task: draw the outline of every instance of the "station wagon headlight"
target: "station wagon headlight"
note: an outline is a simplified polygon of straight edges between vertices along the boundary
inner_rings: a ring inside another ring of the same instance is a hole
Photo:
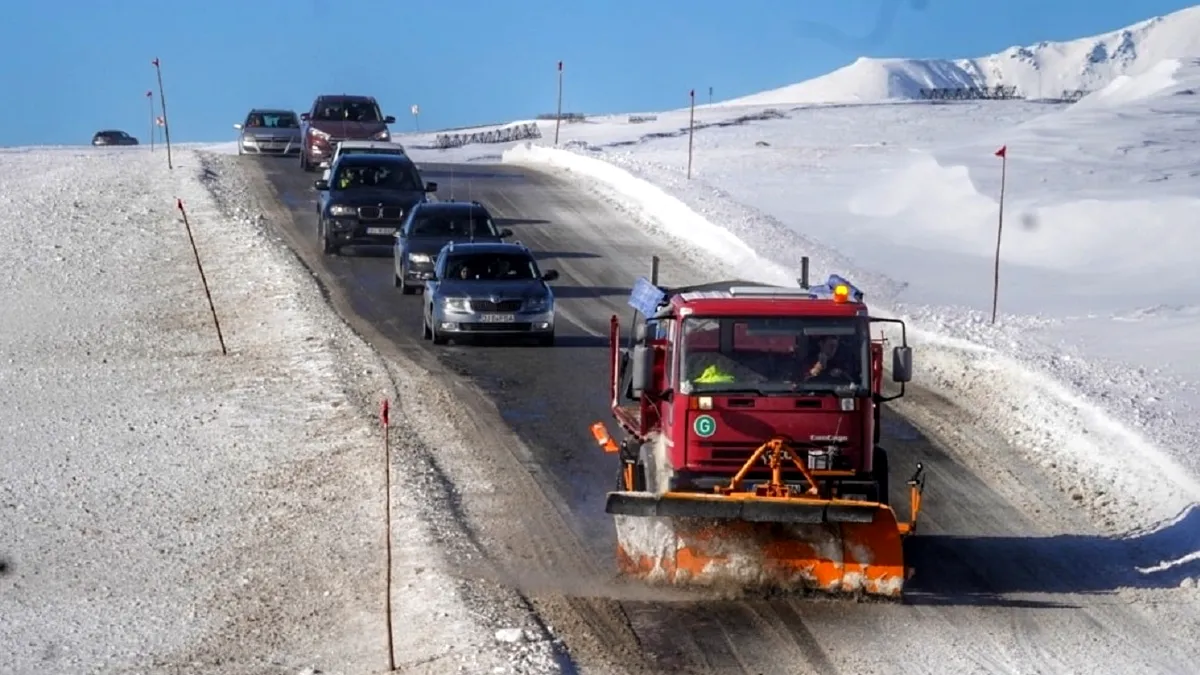
[[[356,215],[356,207],[345,205],[334,205],[330,207],[330,214],[333,216],[351,216]]]
[[[552,305],[550,298],[546,297],[530,298],[526,302],[526,310],[530,312],[542,312],[549,311]]]
[[[431,262],[431,258],[430,255],[423,253],[408,253],[409,262],[426,264]]]
[[[444,308],[451,311],[457,311],[464,312],[468,311],[467,300],[464,298],[446,298],[442,300]]]

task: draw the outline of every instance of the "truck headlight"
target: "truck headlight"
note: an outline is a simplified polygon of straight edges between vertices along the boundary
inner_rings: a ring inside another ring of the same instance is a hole
[[[464,312],[468,311],[467,300],[464,298],[445,298],[443,301],[443,305],[445,309],[451,311]]]
[[[408,256],[410,262],[424,264],[430,263],[431,259],[430,255],[422,253],[409,253]]]
[[[334,205],[330,207],[330,215],[335,216],[353,216],[357,214],[357,210],[355,207],[346,205]]]

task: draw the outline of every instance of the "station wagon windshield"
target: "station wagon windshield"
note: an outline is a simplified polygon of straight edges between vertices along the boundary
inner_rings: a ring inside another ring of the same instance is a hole
[[[539,277],[534,260],[528,256],[520,254],[485,253],[459,254],[447,259],[446,272],[446,279],[503,281],[526,280],[535,279]]]
[[[832,391],[849,387],[859,391],[869,390],[869,328],[866,321],[857,318],[793,317],[690,317],[683,320],[679,359],[679,378],[684,392],[742,392],[775,393]]]
[[[475,236],[498,238],[498,233],[491,219],[484,217],[477,216],[473,218],[468,214],[455,214],[451,215],[435,215],[420,217],[414,216],[408,235],[412,237],[441,237],[450,238]]]
[[[330,184],[340,190],[367,189],[378,189],[412,191],[422,191],[421,180],[412,167],[398,164],[352,164],[339,166],[337,175]]]

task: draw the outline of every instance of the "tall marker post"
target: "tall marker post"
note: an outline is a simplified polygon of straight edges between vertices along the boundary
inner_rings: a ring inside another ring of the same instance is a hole
[[[159,89],[159,98],[162,111],[161,119],[164,132],[164,139],[166,147],[168,163],[168,168],[173,170],[173,165],[171,151],[168,119],[165,102],[165,96],[159,58],[155,57],[152,61],[152,65],[155,67]]]
[[[149,120],[150,142],[150,151],[153,152],[156,133],[156,117],[154,107],[153,94],[152,90],[146,90],[146,97],[149,103],[149,110],[150,116]]]
[[[385,473],[385,553],[386,563],[385,624],[387,632],[388,672],[396,670],[396,654],[394,642],[395,627],[393,623],[392,596],[394,590],[393,575],[392,510],[392,495],[390,429],[390,401],[386,398],[382,401],[380,413],[383,441],[383,454]]]
[[[414,119],[415,129],[418,133],[420,129],[419,122],[419,114],[420,110],[418,104],[413,104],[411,107],[411,113]]]
[[[708,101],[710,105],[713,103],[713,87],[709,85],[708,90]]]
[[[690,110],[689,133],[687,176],[690,181],[692,171],[694,139],[694,121],[695,99],[695,92],[693,88],[689,93],[690,99]]]
[[[1002,159],[1002,169],[1000,189],[998,222],[996,247],[994,267],[993,296],[991,323],[994,324],[996,320],[998,300],[998,289],[1001,241],[1003,222],[1006,181],[1007,147],[1005,144],[993,154]]]
[[[555,132],[554,145],[557,146],[559,142],[559,134],[562,112],[563,80],[563,61],[559,60],[557,65],[558,77],[558,84],[556,121]]]

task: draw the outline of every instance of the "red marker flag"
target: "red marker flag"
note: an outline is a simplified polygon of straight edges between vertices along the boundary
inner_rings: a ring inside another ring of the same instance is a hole
[[[390,422],[389,407],[389,402],[386,398],[382,403],[381,410],[381,417],[382,425],[385,427],[389,426]]]
[[[993,154],[997,157],[1006,158],[1007,152],[1007,147],[1008,146],[1004,145]]]
[[[146,95],[146,97],[152,97],[153,95],[152,91],[151,90],[147,90]]]
[[[184,210],[184,206],[181,199],[177,197],[177,209],[181,211],[182,213]]]
[[[559,60],[557,68],[560,73],[563,69],[563,61]]]
[[[159,67],[160,63],[159,64],[159,60],[157,57],[152,60],[152,65],[156,67]]]

